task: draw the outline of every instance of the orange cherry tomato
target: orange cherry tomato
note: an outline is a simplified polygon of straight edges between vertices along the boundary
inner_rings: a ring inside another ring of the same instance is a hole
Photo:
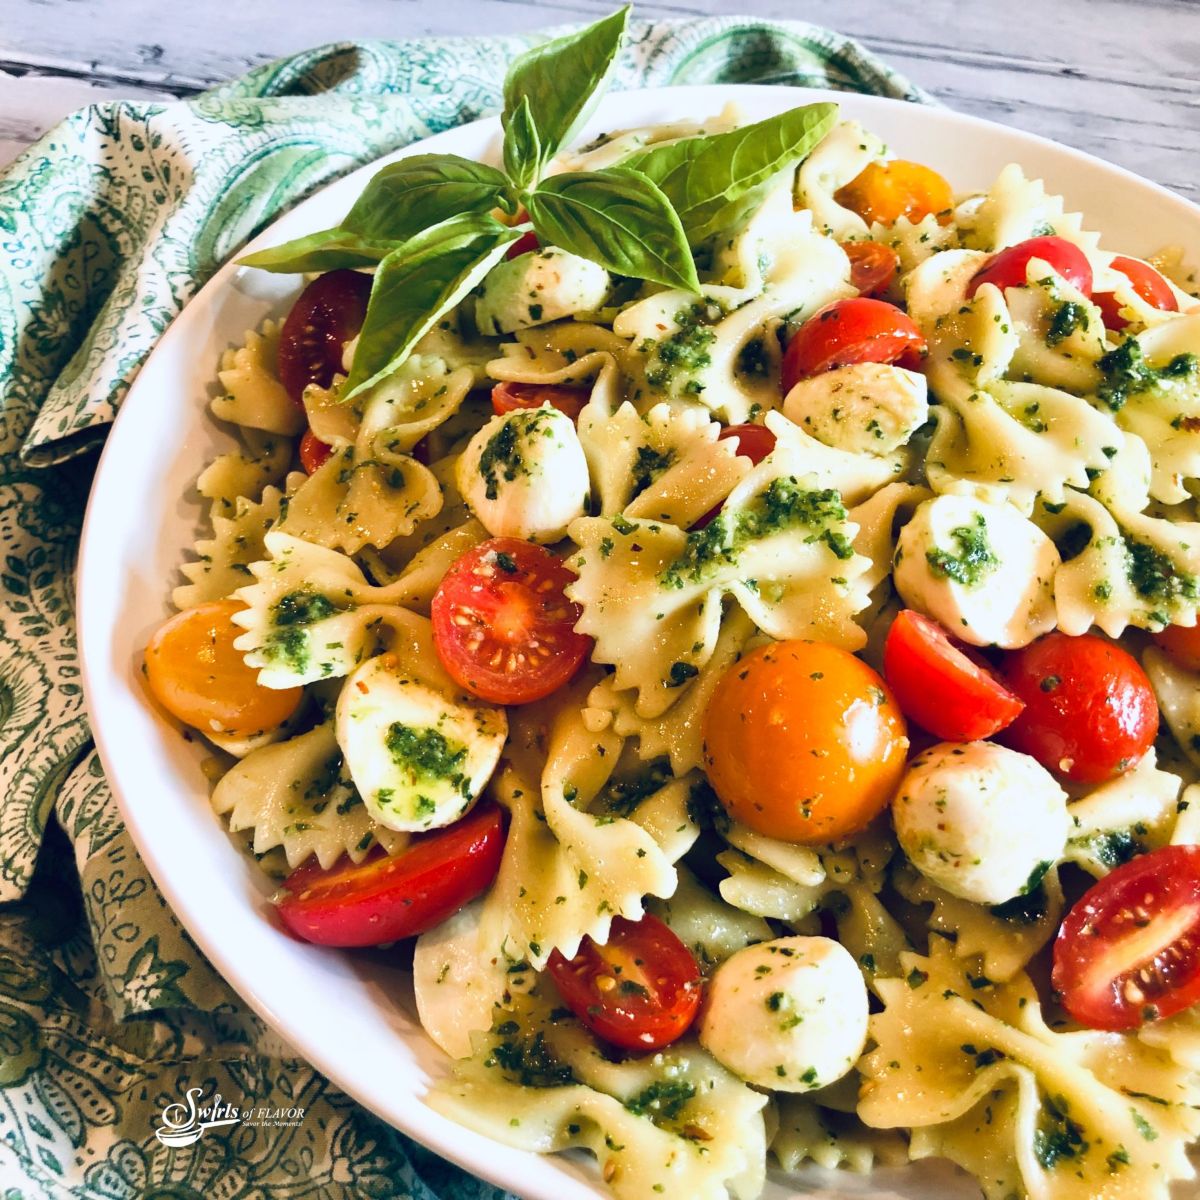
[[[314,474],[329,458],[333,452],[332,447],[322,441],[309,429],[304,434],[299,445],[299,455],[302,467],[310,475]]]
[[[907,744],[905,721],[890,690],[878,674],[850,652],[828,644],[796,640],[765,645],[734,664],[719,681],[703,720],[705,768],[719,799],[733,818],[765,835],[803,844],[820,844],[843,838],[865,827],[888,803],[905,768]]]
[[[1190,671],[1200,671],[1200,624],[1191,627],[1177,626],[1169,626],[1152,635],[1154,641],[1180,666]]]
[[[864,296],[876,296],[887,290],[895,278],[899,267],[899,257],[895,250],[880,242],[864,241],[841,243],[841,247],[849,258],[851,267],[851,284]]]
[[[902,216],[915,223],[932,213],[949,220],[949,211],[953,206],[953,195],[949,184],[941,175],[924,165],[904,160],[895,160],[885,163],[871,162],[856,178],[836,192],[834,198],[838,204],[855,212],[869,224],[875,222],[891,226]]]
[[[244,607],[233,599],[205,603],[177,614],[158,629],[148,644],[145,659],[147,681],[154,697],[171,715],[203,732],[214,732],[242,738],[276,727],[295,712],[302,698],[302,688],[272,689],[259,685],[256,670],[248,666],[232,643],[246,631],[233,623],[232,616]]]
[[[1162,275],[1152,267],[1139,260],[1123,256],[1116,256],[1110,266],[1128,278],[1135,293],[1147,304],[1162,311],[1178,312],[1178,303],[1174,293]],[[1115,293],[1103,292],[1093,295],[1093,301],[1100,308],[1105,326],[1111,331],[1120,331],[1129,323],[1121,316]]]
[[[910,317],[895,306],[880,300],[861,296],[828,303],[806,320],[788,342],[783,359],[781,375],[783,392],[785,396],[797,382],[843,366],[867,362],[916,367],[927,350],[927,341]]]

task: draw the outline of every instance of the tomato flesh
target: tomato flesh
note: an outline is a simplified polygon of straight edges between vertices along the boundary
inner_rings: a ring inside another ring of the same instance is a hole
[[[1134,291],[1145,303],[1159,310],[1171,312],[1178,311],[1178,302],[1170,286],[1160,273],[1142,261],[1124,256],[1117,256],[1112,260],[1111,267],[1128,278]],[[1124,329],[1129,323],[1121,316],[1115,293],[1103,291],[1092,298],[1100,309],[1106,328],[1113,331]]]
[[[303,468],[307,474],[312,475],[329,459],[333,452],[332,447],[322,441],[309,428],[301,438],[299,449],[299,457]]]
[[[1172,1016],[1200,1001],[1200,845],[1170,845],[1150,852],[1122,865],[1092,886],[1067,914],[1055,942],[1051,982],[1066,1011],[1079,1023],[1097,1029],[1118,1031],[1136,1028],[1148,1021]]]
[[[295,712],[304,696],[301,688],[273,689],[259,685],[257,669],[247,666],[233,642],[246,632],[231,619],[245,606],[233,599],[205,603],[176,614],[153,634],[145,653],[146,681],[156,700],[175,717],[200,731],[244,738],[276,727]]]
[[[452,565],[434,595],[431,614],[435,649],[445,669],[458,684],[482,699],[504,704],[524,704],[545,697],[569,681],[591,650],[592,639],[573,630],[582,610],[565,596],[565,589],[576,577],[547,549],[516,538],[495,538],[465,553]]]
[[[492,393],[492,407],[495,415],[503,415],[519,409],[534,409],[549,405],[568,416],[573,421],[577,421],[584,406],[588,403],[591,393],[589,388],[564,385],[550,385],[501,382],[494,386]]]
[[[702,727],[705,770],[720,802],[734,819],[767,836],[804,844],[820,844],[846,837],[864,828],[886,806],[904,770],[907,745],[905,720],[884,680],[854,654],[833,645],[796,640],[771,643],[744,656],[721,677],[705,712]]]
[[[540,245],[539,239],[533,230],[528,230],[512,243],[506,252],[505,258],[511,260],[538,249]]]
[[[280,337],[277,362],[280,379],[289,395],[297,405],[301,405],[305,388],[311,384],[328,388],[337,374],[342,372],[343,343],[358,335],[365,318],[372,282],[371,276],[348,269],[339,269],[319,276],[306,287],[286,318]]]
[[[458,822],[438,831],[414,836],[404,851],[392,857],[378,849],[357,865],[345,857],[327,871],[314,861],[290,874],[276,903],[281,922],[299,938],[317,944],[340,947],[368,947],[412,937],[438,925],[488,888],[498,872],[506,836],[503,813],[495,804],[480,804]]]
[[[849,258],[851,269],[850,283],[864,296],[875,296],[887,290],[894,280],[899,269],[899,256],[891,247],[879,242],[866,241],[841,243],[841,247]]]
[[[1026,707],[1005,731],[1003,740],[1014,749],[1030,754],[1049,770],[1077,782],[1098,783],[1118,775],[1140,760],[1152,744],[1158,731],[1159,714],[1154,692],[1140,664],[1122,648],[1094,635],[1070,636],[1057,631],[1005,656],[1001,666],[1001,679]]]
[[[939,624],[912,610],[903,610],[891,624],[884,646],[884,674],[905,716],[942,740],[962,742],[986,739],[1012,723],[1024,709],[1024,703],[997,680],[981,657],[957,645]]]
[[[850,182],[835,193],[834,198],[838,204],[855,212],[868,223],[893,224],[903,216],[915,224],[931,214],[948,217],[953,204],[953,196],[949,183],[942,176],[925,165],[905,160],[893,160],[886,163],[872,162]]]
[[[1175,662],[1186,670],[1200,671],[1200,624],[1191,627],[1179,626],[1170,626],[1152,635],[1153,640]]]
[[[702,997],[701,975],[693,955],[668,926],[655,916],[647,915],[637,922],[620,917],[613,919],[608,942],[602,946],[585,936],[577,954],[570,961],[554,950],[546,966],[567,1007],[597,1036],[623,1049],[648,1052],[662,1048],[684,1035],[697,1015]]]
[[[1027,264],[1034,258],[1047,262],[1055,272],[1085,295],[1090,297],[1093,285],[1093,275],[1089,259],[1079,247],[1063,238],[1053,235],[1045,235],[1028,239],[998,252],[972,277],[965,294],[971,299],[983,284],[990,283],[1002,290],[1027,286]]]
[[[793,335],[785,350],[782,367],[782,382],[785,395],[800,381],[842,366],[867,362],[916,366],[927,349],[926,340],[911,319],[897,307],[880,300],[861,296],[832,302],[816,312]]]

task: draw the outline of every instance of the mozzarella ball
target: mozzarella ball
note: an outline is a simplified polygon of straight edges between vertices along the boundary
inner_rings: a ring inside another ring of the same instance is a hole
[[[337,703],[335,731],[348,771],[372,818],[390,829],[415,832],[448,825],[463,815],[486,786],[497,764],[507,736],[507,719],[503,709],[481,704],[462,703],[398,670],[390,656],[384,655],[366,661],[347,678]]]
[[[1071,825],[1066,794],[1050,774],[1032,757],[987,741],[963,744],[943,742],[918,755],[905,774],[891,806],[898,842],[913,865],[935,884],[966,900],[989,905],[1001,904],[1033,890],[1046,870],[1062,857]]]
[[[718,967],[710,982],[699,1034],[701,1043],[724,1066],[749,1083],[779,1091],[804,1092],[834,1083],[852,1068],[863,1051],[868,1027],[868,998],[862,975],[852,955],[832,938],[796,936],[759,943],[738,951]]]
[[[562,539],[570,522],[586,512],[589,490],[588,466],[573,423],[568,416],[549,406],[515,411],[494,418],[475,435],[460,457],[456,469],[458,488],[466,503],[493,537],[510,536],[547,544]]]
[[[972,645],[1018,649],[1055,627],[1053,577],[1062,559],[1049,537],[1011,506],[990,504],[966,496],[943,495],[922,503],[900,533],[893,565],[893,583],[906,605],[936,620],[954,636]]]
[[[598,264],[555,247],[548,247],[500,263],[487,275],[476,303],[475,317],[478,330],[485,335],[496,335],[543,324],[579,313],[594,311],[603,305],[612,283],[607,271]]]
[[[924,375],[888,364],[860,363],[828,371],[797,383],[788,393],[783,406],[784,415],[826,445],[849,452],[885,455],[905,444],[928,417],[927,383]]]

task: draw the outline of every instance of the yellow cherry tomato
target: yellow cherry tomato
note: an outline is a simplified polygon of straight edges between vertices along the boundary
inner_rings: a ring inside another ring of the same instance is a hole
[[[232,643],[245,632],[231,618],[244,607],[235,600],[208,602],[178,614],[158,629],[147,646],[145,660],[147,681],[154,697],[171,715],[200,730],[244,738],[275,727],[294,713],[302,698],[302,688],[270,689],[258,684],[257,671],[247,665]]]
[[[924,165],[904,160],[894,160],[886,163],[872,162],[852,181],[837,191],[834,197],[837,203],[854,211],[868,223],[878,222],[883,225],[893,225],[902,215],[914,223],[933,213],[944,222],[949,219],[949,211],[953,205],[953,195],[949,184],[941,175]]]
[[[705,767],[710,781],[730,817],[765,835],[803,844],[820,844],[841,839],[863,828],[887,805],[904,770],[908,743],[904,719],[883,678],[853,654],[832,645],[796,640],[766,645],[737,662],[720,680],[706,711],[703,724]]]

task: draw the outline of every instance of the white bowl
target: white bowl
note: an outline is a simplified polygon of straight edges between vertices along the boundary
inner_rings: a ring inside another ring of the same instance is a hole
[[[150,871],[179,918],[216,967],[254,1010],[312,1064],[379,1116],[451,1160],[529,1200],[591,1200],[608,1194],[584,1156],[541,1157],[505,1147],[456,1125],[427,1107],[422,1096],[447,1063],[417,1024],[408,972],[385,955],[351,955],[300,944],[280,932],[267,899],[273,886],[231,843],[210,808],[199,742],[188,742],[147,703],[139,671],[144,643],[169,612],[168,598],[203,515],[191,483],[202,466],[230,442],[206,410],[220,353],[268,315],[281,315],[297,291],[297,276],[274,276],[227,264],[171,324],[130,389],[101,459],[86,518],[79,570],[78,612],[85,693],[100,756],[127,825]],[[1132,174],[1051,142],[957,113],[880,98],[745,84],[617,93],[604,100],[585,134],[713,113],[735,100],[753,120],[810,101],[832,99],[884,139],[897,155],[927,163],[947,176],[956,190],[986,187],[1011,160],[1085,214],[1110,248],[1143,255],[1172,242],[1200,257],[1200,208]],[[973,1183],[944,1164],[925,1164],[861,1177],[815,1170],[774,1178],[766,1195],[962,1200],[979,1195]],[[254,250],[337,223],[379,163],[329,186],[285,215],[251,245]],[[391,157],[438,150],[498,162],[498,121],[488,118],[439,135]]]

